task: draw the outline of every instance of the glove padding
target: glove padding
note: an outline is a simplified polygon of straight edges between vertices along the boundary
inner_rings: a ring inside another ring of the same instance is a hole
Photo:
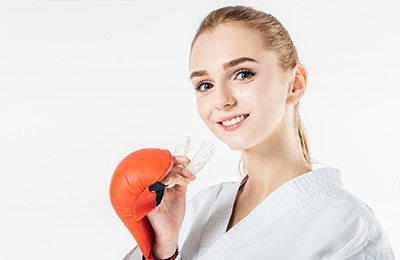
[[[110,186],[110,197],[112,205],[117,214],[134,237],[146,259],[154,259],[152,252],[152,248],[154,237],[154,232],[146,215],[158,206],[162,199],[164,191],[165,185],[160,182],[169,172],[173,166],[174,162],[173,157],[168,150],[153,148],[146,148],[134,152],[125,157],[119,164],[113,174]]]
[[[154,259],[152,252],[152,246],[154,238],[154,232],[146,215],[158,206],[161,202],[164,192],[165,185],[160,182],[169,172],[173,166],[174,162],[173,157],[168,150],[153,148],[146,148],[134,152],[130,154],[122,160],[115,170],[111,181],[110,190],[110,195],[112,206],[120,218],[133,236],[146,259]],[[214,145],[210,142],[204,141],[186,168],[194,174],[198,173],[207,163],[214,153]],[[191,137],[185,136],[177,145],[174,154],[188,157],[189,148],[191,141]]]

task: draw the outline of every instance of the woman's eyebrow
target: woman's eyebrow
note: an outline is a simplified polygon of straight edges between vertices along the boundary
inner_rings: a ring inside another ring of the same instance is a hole
[[[248,57],[241,57],[236,59],[235,59],[225,63],[223,65],[224,70],[226,70],[237,65],[248,61],[258,63],[256,60]],[[208,74],[206,70],[199,70],[201,71],[196,71],[192,72],[189,79],[191,80],[192,78],[197,77],[203,76]]]

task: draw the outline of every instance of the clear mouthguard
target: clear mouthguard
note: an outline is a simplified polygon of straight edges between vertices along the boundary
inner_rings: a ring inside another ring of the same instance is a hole
[[[201,170],[207,163],[210,160],[214,153],[214,146],[211,142],[207,141],[203,141],[199,148],[191,160],[192,161],[188,164],[187,169],[194,174],[196,174],[201,171]],[[188,157],[191,140],[189,136],[184,136],[178,143],[175,148],[175,150],[174,155],[179,156],[184,156]]]

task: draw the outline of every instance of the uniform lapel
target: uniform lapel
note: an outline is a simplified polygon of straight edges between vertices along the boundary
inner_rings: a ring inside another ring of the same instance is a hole
[[[233,208],[237,193],[240,187],[246,179],[246,175],[242,180],[235,183],[222,190],[217,200],[213,206],[212,211],[209,222],[205,228],[204,234],[199,247],[198,254],[200,257],[208,249],[219,239],[224,235],[229,221],[232,213]]]
[[[341,186],[339,171],[334,168],[327,167],[324,169],[317,169],[295,178],[288,181],[279,187],[268,196],[255,208],[245,217],[225,233],[232,211],[233,205],[239,185],[234,185],[235,191],[228,190],[222,194],[223,198],[218,203],[214,209],[209,225],[207,226],[199,253],[200,259],[224,259],[231,254],[237,248],[244,244],[273,222],[281,217],[290,210],[315,194],[320,192],[335,184],[339,189]]]

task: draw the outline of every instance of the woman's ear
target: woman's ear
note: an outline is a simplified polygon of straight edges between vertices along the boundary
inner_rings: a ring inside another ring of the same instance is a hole
[[[288,105],[294,104],[299,101],[302,96],[304,95],[307,85],[307,73],[306,69],[302,64],[298,64],[294,70],[294,74],[292,79],[289,84],[289,89],[287,98],[286,103]]]

